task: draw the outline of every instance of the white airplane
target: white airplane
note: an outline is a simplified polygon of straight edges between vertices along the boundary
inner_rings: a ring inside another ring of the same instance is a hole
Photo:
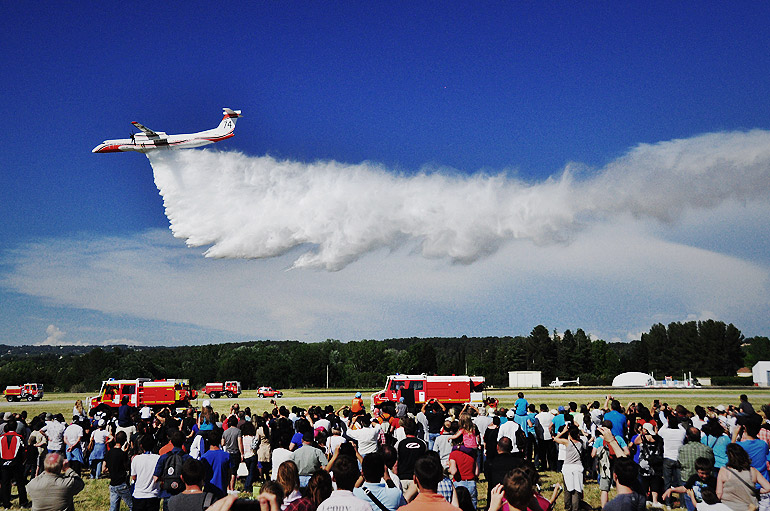
[[[554,387],[561,387],[565,385],[566,384],[571,384],[573,383],[579,386],[580,385],[578,377],[576,380],[560,380],[557,375],[555,380],[550,383],[549,386]]]
[[[95,153],[101,153],[135,151],[144,153],[160,149],[174,149],[199,147],[221,141],[233,136],[236,121],[241,115],[241,110],[232,110],[224,107],[224,117],[217,128],[190,134],[168,135],[163,132],[156,132],[135,121],[131,123],[142,132],[132,135],[130,139],[122,139],[106,140],[91,151]]]

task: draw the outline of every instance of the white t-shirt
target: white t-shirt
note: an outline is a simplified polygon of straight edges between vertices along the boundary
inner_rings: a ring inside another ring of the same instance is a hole
[[[472,420],[474,424],[477,428],[483,445],[483,441],[484,435],[488,426],[492,423],[492,417],[487,416],[483,415],[480,415],[473,418]]]
[[[326,446],[328,455],[332,456],[336,450],[339,446],[348,440],[340,435],[333,435],[327,438]]]
[[[550,430],[551,426],[553,423],[553,415],[548,411],[544,411],[546,412],[541,412],[536,415],[536,418],[540,423],[543,429],[543,440],[551,440],[552,436]]]
[[[329,498],[324,501],[318,506],[317,511],[372,511],[371,505],[367,502],[356,497],[351,490],[334,490]]]
[[[380,428],[379,424],[372,427],[357,429],[348,429],[347,434],[350,437],[354,439],[358,442],[358,450],[361,455],[373,453],[377,451]]]
[[[77,444],[82,439],[83,433],[83,428],[78,425],[73,423],[68,426],[64,431],[63,435],[65,442],[68,446],[72,446]]]
[[[142,499],[151,498],[155,498],[159,496],[159,489],[157,485],[153,483],[153,476],[157,462],[160,457],[158,454],[145,453],[135,456],[131,462],[131,478],[136,477],[133,497]]]
[[[325,418],[321,418],[314,423],[313,427],[316,429],[322,426],[327,433],[330,431],[331,426],[330,422],[326,419]]]
[[[46,425],[40,430],[48,437],[48,450],[53,451],[59,451],[63,449],[63,434],[66,427],[63,423],[53,420],[46,423]]]
[[[292,452],[287,449],[278,447],[272,451],[272,472],[271,476],[272,480],[276,480],[277,476],[278,469],[283,462],[292,459]]]
[[[702,503],[698,503],[696,507],[697,511],[732,511],[730,507],[725,504],[720,502],[715,504],[707,504],[704,502],[700,502]]]
[[[498,435],[498,442],[502,437],[507,437],[511,440],[513,447],[512,452],[516,453],[519,452],[516,441],[516,432],[521,428],[514,420],[509,418],[507,422],[499,426]]]
[[[664,439],[663,450],[663,456],[668,459],[678,461],[678,453],[679,449],[683,444],[686,434],[686,430],[680,427],[672,429],[667,426],[664,426],[658,430],[658,434]]]
[[[109,437],[109,433],[105,430],[97,429],[99,430],[95,430],[92,434],[92,440],[93,438],[95,444],[106,443],[106,439]]]

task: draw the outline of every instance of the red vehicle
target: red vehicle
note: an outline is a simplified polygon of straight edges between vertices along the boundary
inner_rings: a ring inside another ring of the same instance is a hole
[[[208,395],[210,398],[215,399],[224,395],[230,398],[238,397],[242,393],[240,381],[227,381],[223,383],[207,383],[205,387],[201,392]]]
[[[258,388],[258,395],[260,398],[269,397],[273,397],[280,398],[284,395],[281,391],[273,389],[272,387],[265,386]]]
[[[4,393],[8,402],[25,400],[29,402],[42,399],[44,393],[42,384],[34,383],[28,383],[18,386],[7,386]]]
[[[175,407],[188,407],[191,401],[197,397],[197,392],[190,387],[189,380],[174,379],[160,380],[152,380],[145,378],[129,380],[119,380],[111,379],[103,382],[99,395],[89,398],[90,408],[116,408],[120,406],[123,397],[127,395],[129,405],[135,407],[149,406],[154,407],[168,406]]]
[[[483,405],[483,394],[485,383],[485,377],[469,376],[429,376],[424,374],[418,375],[397,375],[387,376],[385,389],[372,395],[372,406],[377,407],[389,402],[396,403],[403,397],[408,407],[420,406],[431,399],[435,399],[446,405],[461,405],[468,403],[478,406]]]

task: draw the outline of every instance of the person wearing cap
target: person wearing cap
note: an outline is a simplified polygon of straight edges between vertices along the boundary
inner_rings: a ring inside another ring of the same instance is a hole
[[[506,414],[507,421],[499,427],[498,435],[497,437],[499,441],[502,437],[506,437],[510,439],[512,443],[512,453],[519,453],[520,450],[517,445],[516,435],[520,428],[519,424],[515,420],[515,412],[513,409],[509,409]]]
[[[364,413],[364,403],[361,392],[357,392],[354,397],[351,404],[351,413],[354,415],[360,415]]]
[[[652,497],[652,507],[658,508],[663,506],[658,500],[663,492],[662,464],[663,454],[663,442],[662,437],[658,436],[652,423],[648,422],[642,425],[642,429],[639,435],[634,439],[634,443],[639,446],[637,451],[639,456],[638,461],[640,468],[640,475],[642,483],[642,494],[646,495],[649,491]]]
[[[297,467],[300,479],[300,487],[306,487],[314,471],[326,467],[328,461],[324,452],[313,445],[314,439],[314,435],[313,431],[305,431],[302,437],[302,446],[293,452],[292,459],[295,463]]]

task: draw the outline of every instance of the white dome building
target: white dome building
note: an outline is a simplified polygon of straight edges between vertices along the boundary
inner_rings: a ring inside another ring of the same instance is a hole
[[[615,387],[650,387],[655,385],[655,381],[653,377],[647,374],[639,372],[626,372],[618,375],[613,379],[612,386]]]

